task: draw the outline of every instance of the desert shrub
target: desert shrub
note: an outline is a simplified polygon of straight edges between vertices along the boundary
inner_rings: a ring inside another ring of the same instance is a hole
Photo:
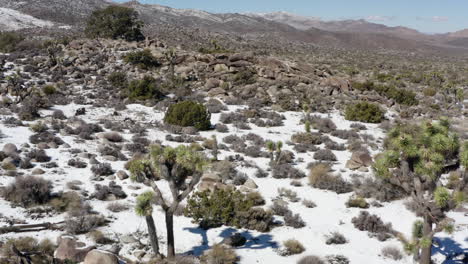
[[[360,197],[358,197],[350,196],[346,204],[347,207],[351,207],[365,209],[369,208],[369,204],[364,198]]]
[[[311,116],[309,120],[313,128],[319,130],[319,132],[324,133],[329,133],[333,131],[337,128],[333,121],[331,119],[327,118],[323,118],[319,116],[315,115],[316,116]]]
[[[223,182],[225,181],[234,179],[238,174],[235,164],[229,161],[225,160],[221,161],[215,162],[211,164],[211,170],[215,172],[222,177]]]
[[[229,132],[229,130],[227,126],[227,125],[221,123],[217,123],[215,126],[216,131],[221,133],[225,133]]]
[[[81,168],[85,168],[87,167],[87,163],[78,159],[70,159],[67,163],[67,165],[72,166],[70,167]]]
[[[288,206],[288,203],[282,200],[275,200],[271,206],[272,207],[270,207],[274,215],[283,216],[284,216],[289,213],[291,213],[291,212]]]
[[[167,124],[176,125],[184,127],[191,126],[196,128],[200,130],[206,130],[210,129],[211,125],[210,121],[211,115],[206,109],[206,107],[201,104],[191,101],[185,101],[170,105],[167,111],[163,120]]]
[[[197,192],[192,195],[188,201],[185,213],[186,217],[191,217],[204,228],[217,227],[223,225],[238,226],[239,224],[235,214],[241,211],[248,211],[253,205],[253,201],[248,201],[246,196],[238,191],[218,189],[212,192],[207,191],[203,192]]]
[[[115,87],[122,88],[126,87],[127,85],[128,79],[127,81],[127,76],[124,72],[118,71],[114,72],[112,72],[112,73],[108,75],[107,79],[111,85]]]
[[[255,177],[260,178],[264,178],[268,177],[269,173],[264,170],[260,168],[257,168],[257,171],[255,173]]]
[[[335,155],[331,150],[327,149],[322,149],[317,151],[316,151],[313,156],[313,157],[315,160],[324,161],[336,161],[337,159]]]
[[[379,241],[384,241],[390,237],[393,231],[392,227],[390,223],[384,224],[382,220],[376,215],[372,215],[365,211],[361,211],[360,214],[352,219],[352,222],[355,227],[361,231],[367,231],[376,236]]]
[[[160,66],[160,64],[158,60],[154,57],[149,49],[143,49],[145,50],[134,51],[129,53],[125,55],[124,60],[126,63],[134,65],[142,69],[146,70]]]
[[[94,11],[88,19],[85,32],[88,37],[101,38],[124,39],[128,41],[139,41],[144,40],[144,36],[141,31],[143,24],[142,22],[138,20],[138,14],[134,9],[121,6],[111,5],[104,9]]]
[[[18,46],[18,44],[24,40],[24,37],[14,32],[0,32],[0,52],[4,53],[8,53],[12,52],[16,50]]]
[[[108,204],[106,208],[110,211],[116,213],[128,210],[129,208],[130,210],[130,206],[126,204],[118,202],[111,202],[113,203]]]
[[[266,232],[270,231],[271,227],[273,224],[273,214],[271,211],[267,211],[262,208],[255,207],[250,209],[247,211],[241,211],[236,214],[236,217],[239,224],[238,227],[246,228],[246,229],[259,231],[260,232]]]
[[[143,79],[137,80],[132,80],[126,88],[125,92],[130,99],[135,100],[141,100],[156,99],[158,100],[164,97],[164,94],[160,90],[157,83],[156,79],[152,77],[148,76],[144,76]]]
[[[41,97],[37,95],[32,95],[27,97],[22,101],[21,106],[19,110],[18,116],[20,120],[26,121],[30,121],[35,120],[35,119],[40,117],[39,110],[45,106],[46,106],[46,104],[45,100]]]
[[[51,95],[56,93],[57,91],[55,87],[51,85],[47,85],[43,87],[42,90],[43,91],[45,95]]]
[[[401,252],[397,247],[391,246],[387,246],[382,249],[381,253],[383,257],[395,260],[396,261],[398,261],[402,259],[403,258],[403,254]]]
[[[198,192],[192,195],[188,201],[185,211],[185,216],[193,218],[195,222],[199,223],[201,227],[206,229],[223,225],[247,228],[263,232],[268,231],[273,222],[272,213],[259,208],[253,208],[254,201],[248,199],[248,196],[237,191],[231,190],[220,190],[218,189],[212,192],[207,191],[203,192]]]
[[[52,133],[48,131],[43,131],[45,132],[42,132],[34,134],[29,137],[29,141],[33,144],[46,143],[53,142],[57,144],[57,145],[61,145],[65,142],[59,137],[57,137]]]
[[[90,204],[82,201],[79,203],[73,205],[75,206],[68,207],[67,214],[65,218],[65,231],[73,235],[86,233],[91,231],[105,223],[105,218],[101,215],[94,213]]]
[[[227,109],[227,107],[220,101],[216,99],[209,99],[206,104],[206,107],[209,112],[213,114],[214,113],[219,113],[222,111],[228,110]]]
[[[332,232],[331,234],[327,236],[326,243],[327,245],[334,244],[343,244],[347,243],[347,240],[341,233],[337,232]]]
[[[292,142],[297,144],[314,145],[319,145],[323,143],[323,138],[321,134],[317,133],[297,133],[293,135],[292,134],[291,140]]]
[[[297,229],[300,228],[307,226],[306,225],[306,224],[303,220],[299,214],[294,214],[290,212],[284,216],[285,225],[288,226],[290,226]]]
[[[253,202],[253,205],[256,206],[264,205],[265,204],[265,200],[260,193],[256,191],[252,191],[252,192],[247,193],[247,199]]]
[[[54,110],[53,114],[52,112],[52,116],[55,120],[56,119],[62,120],[67,119],[67,118],[63,112],[62,110]]]
[[[215,244],[210,250],[206,251],[204,255],[201,258],[201,263],[204,264],[233,264],[237,263],[238,259],[238,257],[233,249],[227,247],[221,244]]]
[[[96,164],[91,167],[91,171],[93,172],[95,176],[108,176],[113,174],[114,172],[110,164],[108,163],[99,163],[101,164]]]
[[[324,260],[323,260],[319,257],[311,255],[301,258],[297,263],[298,264],[326,264]]]
[[[325,143],[325,147],[330,150],[342,151],[346,150],[346,146],[344,144],[340,144],[334,141],[330,140]]]
[[[302,186],[302,182],[299,180],[292,180],[290,183],[290,185],[296,187],[300,187]]]
[[[220,122],[226,124],[241,123],[245,123],[249,120],[243,114],[239,113],[234,113],[230,112],[232,113],[222,113],[219,120]]]
[[[437,94],[437,90],[435,88],[431,87],[428,87],[423,90],[423,94],[428,97],[432,97],[436,95]]]
[[[282,255],[288,256],[292,255],[299,254],[305,251],[305,249],[303,245],[297,240],[294,239],[290,239],[283,242],[283,243],[285,250],[285,251]]]
[[[379,123],[383,120],[385,116],[384,117],[385,112],[376,104],[371,103],[367,102],[361,102],[354,104],[346,106],[345,115],[345,119],[352,121],[357,121],[369,123]]]
[[[117,185],[114,181],[110,181],[108,186],[102,185],[99,184],[95,185],[95,192],[90,196],[99,200],[105,200],[111,195],[112,195],[117,199],[123,199],[127,197],[121,186]]]
[[[122,142],[123,140],[123,139],[122,135],[117,132],[113,131],[110,132],[106,132],[100,135],[104,138],[111,142]]]
[[[243,185],[246,181],[247,181],[248,177],[246,174],[242,173],[239,173],[233,178],[232,183],[233,184],[237,186]]]
[[[285,179],[283,178],[298,179],[303,178],[307,175],[300,170],[287,163],[283,163],[285,164],[280,164],[272,166],[272,177],[276,179]]]
[[[303,205],[308,208],[315,208],[317,206],[316,203],[310,200],[304,199],[302,202]]]
[[[394,185],[390,183],[386,180],[371,178],[366,178],[361,181],[360,179],[353,180],[353,184],[356,194],[362,197],[367,198],[374,198],[380,201],[385,202],[401,199],[407,196],[407,193],[400,187]]]
[[[359,135],[356,131],[350,130],[336,130],[332,132],[331,135],[342,139],[349,139],[347,140],[354,139],[359,139]]]
[[[1,244],[0,251],[0,262],[4,264],[16,264],[22,262],[18,262],[18,255],[14,248],[20,252],[26,252],[31,253],[36,252],[40,252],[40,254],[33,254],[29,256],[31,263],[38,264],[48,264],[52,262],[53,257],[56,246],[53,242],[48,239],[44,239],[39,242],[38,240],[32,237],[20,237],[16,238],[8,238],[5,242]]]
[[[326,255],[325,258],[328,264],[349,264],[350,262],[348,258],[342,255]]]
[[[54,208],[55,211],[60,212],[64,212],[70,210],[79,206],[81,206],[82,200],[81,196],[76,192],[71,191],[69,192],[61,193],[59,197],[56,197],[52,199],[49,203],[52,208]]]
[[[352,192],[352,185],[346,181],[339,175],[334,175],[330,173],[330,166],[326,164],[320,163],[310,168],[309,181],[310,185],[314,187],[319,189],[323,189],[333,191],[339,194],[343,193]]]
[[[16,177],[14,182],[9,185],[3,190],[2,195],[4,199],[13,203],[18,204],[25,207],[38,204],[42,204],[46,203],[50,200],[51,196],[52,184],[51,182],[39,177],[29,176],[25,177],[21,176]]]
[[[287,198],[290,202],[297,202],[301,199],[297,197],[297,193],[296,192],[291,190],[292,189],[286,189],[288,188],[280,187],[282,188],[278,188],[278,196],[281,197]]]
[[[34,160],[37,162],[48,162],[51,160],[51,156],[50,158],[43,149],[32,149],[31,151],[27,153],[27,157],[32,160]]]

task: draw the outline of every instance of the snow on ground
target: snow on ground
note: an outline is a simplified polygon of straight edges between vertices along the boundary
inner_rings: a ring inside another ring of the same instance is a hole
[[[352,218],[358,215],[361,209],[345,207],[345,203],[351,194],[340,194],[311,188],[307,183],[307,178],[301,179],[302,187],[291,187],[289,179],[257,178],[253,175],[255,170],[240,167],[239,170],[248,174],[257,184],[269,207],[276,196],[278,188],[283,187],[293,189],[301,199],[309,199],[318,204],[316,208],[307,208],[300,202],[288,205],[294,213],[299,213],[307,224],[305,228],[297,229],[285,226],[274,228],[270,233],[263,233],[224,226],[206,231],[200,229],[186,217],[175,217],[176,252],[201,254],[211,246],[237,231],[248,237],[248,244],[235,250],[241,257],[241,264],[262,263],[272,263],[293,264],[303,256],[312,254],[322,256],[333,254],[341,254],[347,256],[352,263],[370,263],[374,264],[395,263],[412,263],[411,257],[407,256],[398,262],[380,257],[381,250],[384,246],[393,245],[401,248],[401,244],[394,238],[382,243],[375,238],[370,238],[367,233],[357,230],[351,222]],[[106,179],[102,182],[93,182],[89,180],[92,175],[90,168],[78,169],[68,166],[67,162],[73,156],[66,148],[60,147],[56,149],[47,149],[46,152],[59,164],[59,168],[47,169],[43,177],[53,181],[55,191],[67,191],[66,183],[75,180],[83,181],[82,189],[92,193],[96,183],[107,184],[111,179]],[[146,106],[135,104],[127,106],[127,110],[120,112],[121,116],[112,116],[113,109],[93,107],[73,104],[57,106],[53,109],[61,109],[67,117],[73,116],[76,110],[81,107],[87,107],[86,115],[79,117],[88,122],[97,122],[101,119],[118,120],[129,118],[137,122],[152,124],[163,119],[164,114]],[[295,132],[304,132],[304,125],[299,123],[303,113],[293,112],[284,112],[284,126],[265,128],[251,124],[252,130],[239,130],[228,124],[230,133],[216,133],[219,143],[227,135],[235,134],[240,136],[253,132],[266,139],[287,142]],[[94,200],[90,200],[94,209],[113,219],[109,226],[99,229],[116,237],[137,232],[146,232],[146,225],[144,219],[137,216],[132,209],[118,213],[113,213],[106,209],[109,202]],[[392,223],[393,227],[407,236],[411,235],[411,226],[416,217],[404,207],[404,200],[384,204],[381,208],[371,207],[368,211],[381,217],[383,221]],[[453,235],[441,234],[437,236],[447,247],[457,245],[461,248],[468,248],[468,219],[460,213],[451,213],[450,216],[457,219],[457,229]],[[39,219],[29,219],[24,208],[12,208],[8,202],[0,199],[0,210],[3,216],[24,219],[29,223],[56,222],[63,220],[65,214]],[[7,127],[1,123],[0,129],[6,137],[0,139],[0,149],[7,143],[13,143],[19,146],[27,142],[32,132],[28,127]],[[282,257],[275,251],[281,246],[283,241],[292,238],[299,240],[307,250],[299,255]],[[133,205],[137,195],[149,188],[126,180],[115,179],[128,196],[125,202]],[[99,140],[82,142],[74,136],[60,136],[72,148],[83,149],[91,153],[97,153]],[[347,151],[334,151],[338,159],[333,169],[349,180],[352,172],[344,167],[351,154]],[[165,226],[163,212],[155,209],[154,216],[162,245],[162,252],[165,252]],[[350,242],[342,245],[325,245],[326,235],[339,230]],[[7,236],[34,236],[38,238],[55,238],[61,234],[57,231],[44,231],[36,233],[10,234]],[[169,145],[176,145],[177,143],[165,141],[166,132],[153,128],[148,131],[148,139],[153,140],[160,140]],[[346,121],[337,111],[328,115],[340,129],[349,129],[352,122]],[[360,132],[373,135],[378,141],[383,139],[384,133],[375,125],[366,124],[367,130]],[[305,160],[295,166],[307,172],[307,163],[313,161],[312,153],[298,153],[296,157]],[[260,168],[268,169],[268,159],[244,157],[245,159],[255,161]],[[108,162],[112,164],[112,168],[116,171],[124,169],[124,161]],[[0,186],[4,186],[13,181],[12,177],[0,176]],[[135,259],[125,246],[120,253],[127,257]],[[212,114],[212,123],[218,123],[220,114]],[[216,132],[209,131],[199,133],[207,138]],[[168,186],[162,182],[157,183],[167,194]],[[220,158],[236,153],[221,151]],[[234,111],[244,106],[229,106],[229,111]],[[127,141],[131,139],[131,134],[127,131],[123,135]],[[90,242],[89,238],[81,234],[80,240]],[[43,116],[52,114],[49,110],[41,112]],[[284,144],[284,149],[292,150],[291,146]],[[331,137],[336,141],[342,144],[342,139]],[[442,254],[438,253],[437,259],[442,259]],[[104,162],[98,154],[97,160]],[[379,151],[373,149],[373,154]]]
[[[26,28],[39,27],[51,27],[55,24],[53,22],[42,20],[15,10],[7,8],[0,8],[0,29],[8,31],[13,30],[17,30]]]

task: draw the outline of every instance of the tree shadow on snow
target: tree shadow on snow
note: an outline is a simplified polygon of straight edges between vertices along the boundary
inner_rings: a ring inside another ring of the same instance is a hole
[[[226,227],[218,236],[225,239],[235,234],[236,233],[240,233],[247,240],[245,244],[240,247],[235,247],[238,249],[259,249],[272,248],[274,249],[279,248],[277,242],[273,241],[271,234],[262,234],[255,236],[249,231],[244,231],[240,232],[236,229],[231,227]],[[202,241],[201,245],[193,247],[193,249],[186,253],[198,256],[202,255],[202,254],[211,247],[208,244],[207,230],[197,227],[199,228],[184,228],[184,230],[187,230],[192,233],[202,235]]]
[[[459,243],[450,238],[434,238],[435,242],[432,251],[432,255],[439,254],[443,255],[446,259],[442,264],[468,264],[468,248],[462,248]],[[466,241],[468,240],[468,236],[465,240]]]

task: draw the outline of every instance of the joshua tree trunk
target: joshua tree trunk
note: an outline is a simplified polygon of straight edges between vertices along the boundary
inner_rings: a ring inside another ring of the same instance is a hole
[[[147,215],[149,216],[145,216],[145,218],[147,225],[149,235],[151,243],[152,248],[156,256],[160,255],[159,249],[159,245],[158,240],[157,233],[153,217],[151,216],[153,215]]]
[[[174,235],[173,224],[173,212],[170,210],[169,210],[165,212],[165,216],[167,233],[167,257],[169,258],[173,258],[175,255]]]
[[[424,218],[423,231],[423,236],[431,241],[431,245],[428,247],[423,247],[421,250],[420,260],[419,263],[422,264],[431,264],[431,259],[432,239],[433,239],[432,220],[427,214]]]

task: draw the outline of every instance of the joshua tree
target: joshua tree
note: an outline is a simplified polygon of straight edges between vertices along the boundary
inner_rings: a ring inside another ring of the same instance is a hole
[[[212,152],[213,160],[216,161],[218,160],[218,155],[219,151],[218,148],[218,142],[216,136],[217,135],[212,135],[212,143],[213,141]]]
[[[157,234],[157,232],[152,214],[153,213],[154,193],[150,191],[140,194],[137,199],[137,203],[135,209],[137,215],[144,217],[146,221],[149,235],[151,241],[151,245],[156,256],[160,255],[159,248],[159,244]]]
[[[306,120],[305,123],[305,129],[306,133],[310,133],[311,131],[311,124],[309,120]]]
[[[442,120],[434,123],[426,122],[420,125],[413,125],[401,124],[390,131],[384,145],[385,151],[378,156],[374,165],[375,175],[402,189],[411,196],[417,208],[417,213],[423,220],[418,237],[414,236],[414,241],[405,243],[407,249],[413,251],[420,264],[430,264],[432,241],[435,233],[452,228],[451,220],[447,218],[445,213],[455,208],[465,201],[463,190],[468,184],[468,141],[461,149],[457,135],[450,131],[450,124],[448,120]],[[459,185],[452,191],[446,189],[440,180],[443,173],[458,168],[460,164],[463,166]]]
[[[276,161],[278,164],[281,158],[283,143],[282,141],[278,141],[276,144]]]
[[[175,256],[175,247],[173,225],[173,216],[180,203],[190,194],[200,179],[204,170],[208,164],[208,159],[201,153],[196,151],[189,147],[181,145],[175,148],[169,147],[163,147],[159,145],[155,145],[150,147],[150,152],[146,158],[133,161],[130,165],[129,169],[132,175],[132,179],[143,182],[152,187],[156,204],[162,207],[165,213],[165,217],[167,234],[167,257],[171,258]],[[172,201],[167,200],[156,183],[159,179],[167,181],[172,197]],[[186,181],[190,178],[189,182]]]
[[[274,158],[274,152],[276,148],[276,144],[272,141],[267,141],[266,143],[266,147],[268,151],[270,154],[270,161],[273,162]]]

